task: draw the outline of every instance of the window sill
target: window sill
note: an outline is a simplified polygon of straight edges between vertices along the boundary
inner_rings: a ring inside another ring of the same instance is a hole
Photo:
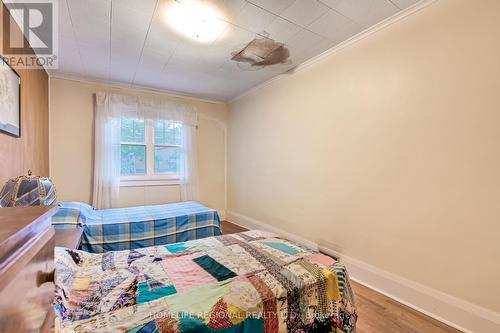
[[[120,181],[120,187],[134,187],[157,186],[169,186],[180,185],[180,178],[172,178],[168,177],[164,178],[154,178],[142,177],[140,178],[122,178]]]

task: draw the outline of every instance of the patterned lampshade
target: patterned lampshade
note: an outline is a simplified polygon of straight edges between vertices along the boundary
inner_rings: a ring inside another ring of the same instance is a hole
[[[27,176],[21,176],[8,180],[0,193],[0,207],[18,207],[42,205],[50,205],[56,203],[56,191],[54,185],[50,179],[44,177],[34,176],[31,175],[31,171],[29,171]]]

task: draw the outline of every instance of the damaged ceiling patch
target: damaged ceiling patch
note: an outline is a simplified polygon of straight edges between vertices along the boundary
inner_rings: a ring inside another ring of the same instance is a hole
[[[239,67],[243,69],[257,69],[276,64],[284,64],[291,63],[289,49],[282,43],[277,42],[270,38],[266,37],[256,37],[242,49],[232,53],[232,56],[231,60],[238,62],[242,64],[247,64],[248,68]]]

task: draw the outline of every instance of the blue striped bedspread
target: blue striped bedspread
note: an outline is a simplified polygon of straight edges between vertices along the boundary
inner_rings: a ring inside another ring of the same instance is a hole
[[[197,202],[192,201],[169,204],[98,210],[87,204],[76,202],[61,202],[59,210],[53,217],[52,224],[57,229],[73,228],[79,226],[83,228],[82,245],[82,250],[94,253],[99,253],[110,251],[129,250],[158,245],[162,245],[221,235],[221,225],[219,216],[216,210],[207,207]]]

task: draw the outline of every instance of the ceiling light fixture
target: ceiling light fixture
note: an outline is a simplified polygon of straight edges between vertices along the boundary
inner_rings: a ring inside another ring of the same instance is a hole
[[[201,1],[185,0],[183,1],[174,1],[167,9],[167,21],[175,30],[184,35],[199,42],[205,43],[213,41],[222,33],[226,26],[226,23],[220,19],[221,16],[215,9],[208,6]]]

